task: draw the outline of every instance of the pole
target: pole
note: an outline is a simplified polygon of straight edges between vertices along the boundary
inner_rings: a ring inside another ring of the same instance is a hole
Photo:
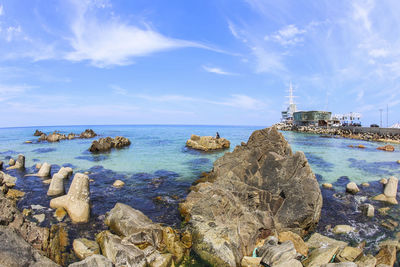
[[[382,129],[382,113],[383,109],[379,109],[380,113],[380,126]]]
[[[388,103],[387,105],[387,119],[386,117],[387,121],[387,128],[389,128],[388,125]]]

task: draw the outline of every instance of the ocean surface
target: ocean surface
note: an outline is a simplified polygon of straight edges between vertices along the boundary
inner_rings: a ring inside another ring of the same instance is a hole
[[[211,170],[215,160],[242,142],[246,142],[253,131],[264,127],[212,126],[166,126],[136,125],[134,126],[68,126],[46,127],[0,128],[0,159],[7,165],[10,157],[16,158],[21,152],[26,158],[26,170],[22,172],[15,170],[9,171],[10,174],[18,177],[17,188],[26,192],[26,197],[19,202],[19,208],[29,208],[33,204],[38,204],[44,207],[41,212],[46,214],[45,225],[55,220],[52,216],[52,212],[48,207],[50,199],[46,194],[48,186],[42,182],[41,178],[25,175],[37,172],[34,166],[37,162],[47,162],[53,165],[52,173],[56,173],[61,166],[72,166],[74,173],[89,171],[92,209],[91,229],[101,229],[103,216],[118,202],[122,202],[142,211],[155,221],[179,227],[180,219],[177,207],[179,202],[184,199],[192,182],[199,178],[200,174]],[[324,138],[317,135],[291,132],[282,132],[294,151],[303,151],[320,183],[333,183],[337,192],[344,192],[344,185],[351,180],[357,183],[369,182],[373,185],[366,194],[378,194],[382,187],[377,182],[380,178],[392,176],[400,177],[400,164],[395,162],[400,159],[400,145],[394,145],[395,152],[382,151],[375,149],[385,143],[370,142],[340,138]],[[32,134],[38,129],[47,134],[56,130],[66,134],[71,132],[80,133],[88,128],[93,129],[99,136],[94,138],[122,136],[129,138],[132,143],[129,147],[100,154],[92,154],[88,150],[93,139],[84,139],[64,140],[56,143],[40,142]],[[360,214],[354,206],[342,204],[351,196],[337,195],[332,191],[323,190],[325,205],[330,205],[321,220],[320,231],[324,231],[329,222],[327,216],[336,217],[337,222],[357,224]],[[196,151],[186,147],[185,142],[193,134],[214,136],[216,132],[232,142],[229,150],[208,153]],[[378,229],[356,237],[360,240],[364,237],[375,238],[380,234]],[[353,218],[349,213],[341,217],[332,212],[334,208],[343,209],[357,217]],[[116,179],[123,180],[126,184],[123,188],[117,189],[111,186]],[[88,226],[76,226],[77,233],[84,230]],[[360,144],[365,145],[364,149],[348,147]],[[353,197],[352,202],[362,201]],[[398,214],[391,217],[398,221]],[[65,184],[67,189],[72,178]],[[376,225],[381,218],[377,217]],[[29,140],[33,143],[24,143]]]

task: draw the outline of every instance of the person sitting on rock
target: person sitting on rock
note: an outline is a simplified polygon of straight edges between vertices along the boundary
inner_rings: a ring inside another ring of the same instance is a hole
[[[217,131],[216,133],[216,139],[219,139],[220,137],[219,133]]]

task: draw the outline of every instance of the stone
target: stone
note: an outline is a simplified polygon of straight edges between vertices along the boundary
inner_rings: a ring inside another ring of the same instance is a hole
[[[347,246],[341,251],[337,254],[336,258],[341,262],[352,262],[356,260],[362,253],[363,252],[362,249],[358,248],[351,247]]]
[[[9,166],[14,166],[15,164],[15,160],[12,158],[10,158],[9,162]]]
[[[386,146],[379,147],[376,149],[380,150],[392,152],[396,149],[391,145],[384,145]]]
[[[400,160],[397,160],[397,163],[400,164]]]
[[[0,171],[3,167],[3,163],[4,165],[3,161],[0,161]]]
[[[164,227],[163,230],[162,240],[165,245],[167,250],[174,255],[175,261],[176,263],[180,263],[182,261],[186,251],[186,249],[182,242],[179,239],[179,237],[171,227]]]
[[[49,244],[47,250],[47,254],[52,260],[61,265],[65,266],[68,258],[67,252],[67,248],[69,244],[68,232],[65,224],[60,223],[58,224],[53,224],[50,229],[50,237]]]
[[[9,187],[14,187],[16,183],[17,179],[17,178],[0,171],[0,176],[3,180],[3,184],[4,183]]]
[[[45,214],[39,214],[31,216],[38,221],[40,223],[42,223],[45,219]]]
[[[308,254],[308,247],[307,245],[300,236],[292,232],[288,231],[287,232],[283,232],[279,233],[278,238],[279,242],[283,243],[284,242],[289,240],[293,243],[295,248],[298,253],[304,256],[307,256]]]
[[[80,173],[76,173],[71,184],[67,195],[55,198],[50,201],[50,207],[55,209],[61,207],[65,209],[73,222],[76,223],[85,223],[89,221],[90,213],[90,209],[89,202],[90,198],[89,183],[89,177],[86,175]]]
[[[80,239],[75,239],[73,242],[73,249],[75,254],[78,258],[82,260],[86,258],[95,254],[100,254],[100,248],[97,242],[83,238],[78,238]]]
[[[31,209],[34,210],[42,210],[46,208],[40,205],[31,205]]]
[[[37,163],[35,166],[36,169],[40,169],[42,165],[42,163]]]
[[[400,249],[400,244],[399,240],[386,240],[381,242],[377,245],[381,248],[385,246],[392,246],[396,247],[397,251],[399,251]]]
[[[396,198],[398,186],[398,179],[395,177],[391,177],[388,179],[388,183],[385,186],[384,191],[384,195],[388,198]]]
[[[230,141],[224,138],[218,138],[210,136],[198,136],[193,134],[189,140],[187,140],[186,145],[187,146],[194,149],[205,151],[222,149],[229,148],[230,146]]]
[[[300,261],[299,261],[295,259],[290,259],[292,260],[289,260],[285,262],[274,265],[273,267],[289,267],[287,266],[294,267],[301,267],[303,266]]]
[[[72,168],[68,167],[61,167],[59,171],[58,172],[59,175],[62,175],[63,179],[65,179],[72,175],[73,171]]]
[[[391,219],[387,219],[387,220],[381,222],[381,225],[386,228],[390,230],[390,231],[394,231],[394,229],[398,226],[398,222],[395,221]]]
[[[347,234],[351,232],[354,232],[355,230],[355,228],[349,225],[336,225],[333,229],[332,233],[333,232],[335,234]]]
[[[114,266],[111,260],[101,255],[93,255],[81,261],[70,264],[69,267],[112,267]]]
[[[37,174],[37,176],[42,177],[49,177],[50,175],[51,169],[51,165],[46,162],[44,162],[39,170]]]
[[[351,182],[347,184],[346,187],[346,192],[348,192],[352,194],[355,194],[359,192],[360,191],[357,185],[355,184],[357,183]]]
[[[291,260],[296,258],[296,249],[291,241],[286,241],[281,244],[277,244],[273,242],[265,242],[263,246],[257,249],[257,256],[262,258],[261,263],[265,264],[268,266],[273,266],[281,264],[286,263]]]
[[[19,154],[17,159],[12,166],[8,167],[7,170],[12,169],[24,169],[25,167],[25,156],[21,154]]]
[[[63,175],[62,175],[58,173],[54,174],[49,187],[47,194],[49,196],[56,196],[65,194],[64,185],[64,179]]]
[[[145,267],[147,264],[145,257],[144,252],[134,245],[128,242],[126,242],[119,237],[110,233],[109,231],[103,231],[96,236],[96,240],[99,244],[103,255],[109,259],[117,266],[132,266]]]
[[[74,139],[75,138],[75,134],[74,133],[70,133],[67,135],[67,139],[70,140]]]
[[[261,263],[261,257],[251,257],[245,256],[244,258],[243,256],[241,263],[241,267],[259,267]]]
[[[91,129],[86,129],[85,131],[80,134],[80,138],[92,138],[98,135]]]
[[[64,208],[60,207],[58,208],[57,208],[54,214],[54,216],[58,221],[62,221],[65,217],[67,214],[66,210]]]
[[[8,198],[12,199],[16,199],[21,198],[25,196],[25,192],[23,192],[19,190],[13,189],[9,189],[6,195]]]
[[[312,251],[309,256],[306,260],[302,262],[304,266],[309,267],[320,267],[321,265],[329,263],[333,257],[337,252],[339,249],[339,247],[332,247],[328,247],[318,248]]]
[[[53,179],[46,179],[41,181],[43,182],[43,183],[47,185],[50,185],[52,180]]]
[[[381,215],[387,215],[390,210],[390,207],[382,207],[384,208],[379,208],[378,211]]]
[[[90,148],[89,147],[89,151],[95,153],[108,151],[112,149],[112,148],[116,148],[119,149],[130,145],[131,143],[129,139],[121,136],[118,136],[114,138],[109,137],[103,138],[101,138],[98,140],[93,141]]]
[[[361,208],[365,216],[370,217],[374,217],[375,211],[375,209],[373,205],[369,204],[365,204],[361,206]]]
[[[216,266],[240,266],[240,260],[246,255],[250,255],[258,241],[266,238],[275,228],[278,232],[287,231],[292,231],[302,236],[314,229],[319,219],[322,205],[322,197],[319,185],[303,152],[293,153],[288,143],[275,127],[254,131],[245,146],[237,146],[232,152],[228,152],[222,157],[215,161],[213,169],[207,176],[207,180],[191,187],[191,191],[184,202],[180,204],[180,212],[188,224],[188,228],[193,236],[193,244],[192,249],[203,259]]]
[[[42,132],[37,129],[36,130],[33,135],[36,136],[40,136],[44,133]]]
[[[376,261],[377,261],[375,257],[371,255],[363,255],[360,259],[355,262],[358,266],[359,267],[375,267],[376,265]]]
[[[388,181],[386,178],[382,178],[381,180],[380,178],[380,183],[386,185]]]
[[[360,185],[364,187],[368,187],[371,185],[369,183],[365,182],[364,182]]]
[[[393,205],[397,205],[398,203],[397,199],[394,197],[387,197],[387,196],[383,194],[379,194],[381,195],[378,195],[372,198],[374,200],[388,203]]]
[[[378,267],[379,264],[385,264],[389,266],[393,266],[396,260],[396,247],[392,246],[383,246],[375,257],[377,261],[376,263]]]
[[[327,247],[336,247],[343,248],[347,246],[349,244],[348,243],[341,241],[336,240],[322,235],[318,233],[314,233],[306,243],[310,249],[316,248]]]
[[[340,263],[329,263],[321,265],[321,267],[358,267],[358,265],[353,262],[342,262]]]
[[[113,187],[119,188],[124,186],[126,184],[124,182],[120,180],[116,180],[113,184]]]
[[[323,183],[322,186],[323,188],[328,189],[332,189],[333,187],[333,185],[329,183]]]
[[[61,135],[59,133],[54,132],[50,134],[49,134],[46,139],[49,142],[57,142],[61,140]]]
[[[41,255],[38,250],[35,249],[22,238],[15,229],[8,227],[0,226],[0,266],[19,267],[19,266],[50,267],[55,267],[60,266],[49,259]]]
[[[28,209],[23,209],[22,214],[26,217],[30,216],[32,214],[32,210]]]

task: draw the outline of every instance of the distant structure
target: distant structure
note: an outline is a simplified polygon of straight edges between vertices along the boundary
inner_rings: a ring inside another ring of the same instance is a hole
[[[299,111],[294,113],[294,125],[303,126],[325,126],[332,125],[331,114],[331,112],[325,111]]]
[[[290,83],[289,90],[289,95],[287,96],[285,96],[289,98],[288,104],[289,104],[286,110],[281,112],[282,114],[281,122],[292,124],[294,119],[293,114],[297,111],[297,107],[294,101],[294,99],[292,83]]]
[[[344,126],[361,126],[361,117],[362,117],[361,113],[351,112],[350,113],[344,114],[336,114],[331,118],[336,121],[341,125]]]

